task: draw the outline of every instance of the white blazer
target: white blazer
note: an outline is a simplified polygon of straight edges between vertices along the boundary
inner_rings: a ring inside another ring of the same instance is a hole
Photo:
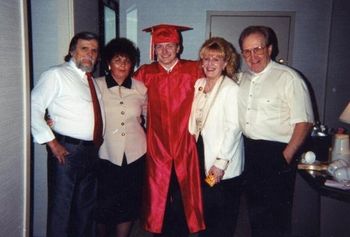
[[[210,168],[214,165],[218,168],[225,170],[223,179],[228,179],[238,176],[242,173],[244,164],[244,153],[242,132],[239,125],[238,114],[238,108],[237,99],[239,86],[229,77],[221,77],[216,83],[210,94],[207,102],[211,105],[209,109],[206,110],[202,113],[206,113],[206,118],[201,133],[204,142],[205,164],[206,176]],[[196,136],[196,126],[195,113],[197,106],[198,98],[202,92],[203,93],[206,82],[206,78],[201,78],[195,82],[195,91],[191,114],[189,122],[189,132]],[[222,162],[221,158],[229,162]]]

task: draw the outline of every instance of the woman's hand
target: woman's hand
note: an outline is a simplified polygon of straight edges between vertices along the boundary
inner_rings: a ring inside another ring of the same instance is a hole
[[[215,178],[215,183],[219,183],[222,179],[224,175],[224,170],[220,169],[215,166],[212,166],[209,171],[208,173],[209,175],[213,175]]]

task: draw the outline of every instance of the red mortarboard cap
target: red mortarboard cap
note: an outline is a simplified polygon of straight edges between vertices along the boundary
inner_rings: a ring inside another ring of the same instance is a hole
[[[153,53],[153,49],[155,44],[162,43],[175,43],[179,44],[180,42],[180,36],[179,32],[193,29],[193,28],[185,26],[172,25],[168,24],[158,24],[160,25],[156,25],[143,29],[143,31],[152,33],[151,34],[151,41],[150,54],[152,62],[154,57]]]
[[[144,29],[143,30],[143,31],[152,33],[151,34],[152,40],[152,44],[165,43],[171,42],[172,43],[180,43],[180,37],[179,32],[194,29],[186,26],[171,25],[167,24],[160,24]]]

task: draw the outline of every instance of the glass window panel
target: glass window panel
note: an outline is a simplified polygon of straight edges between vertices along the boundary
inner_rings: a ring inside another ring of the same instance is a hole
[[[138,21],[137,16],[137,9],[133,9],[127,13],[126,31],[126,37],[132,41],[137,45],[137,25]]]
[[[116,15],[114,10],[110,8],[105,6],[104,9],[104,24],[105,40],[105,44],[109,42],[112,39],[116,37]]]

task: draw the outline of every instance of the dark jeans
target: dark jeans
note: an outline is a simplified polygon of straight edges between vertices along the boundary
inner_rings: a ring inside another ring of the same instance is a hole
[[[246,194],[248,206],[249,217],[252,230],[252,237],[276,237],[289,236],[291,224],[291,216],[295,177],[296,171],[296,162],[294,161],[289,165],[284,158],[282,153],[287,144],[283,143],[261,140],[252,140],[245,137],[245,164]]]
[[[70,144],[63,139],[59,142],[71,153],[67,157],[64,165],[59,164],[57,158],[55,158],[48,147],[48,209],[47,232],[47,237],[90,237],[94,236],[93,219],[93,211],[95,203],[97,183],[95,169],[98,156],[98,150],[93,144]]]

